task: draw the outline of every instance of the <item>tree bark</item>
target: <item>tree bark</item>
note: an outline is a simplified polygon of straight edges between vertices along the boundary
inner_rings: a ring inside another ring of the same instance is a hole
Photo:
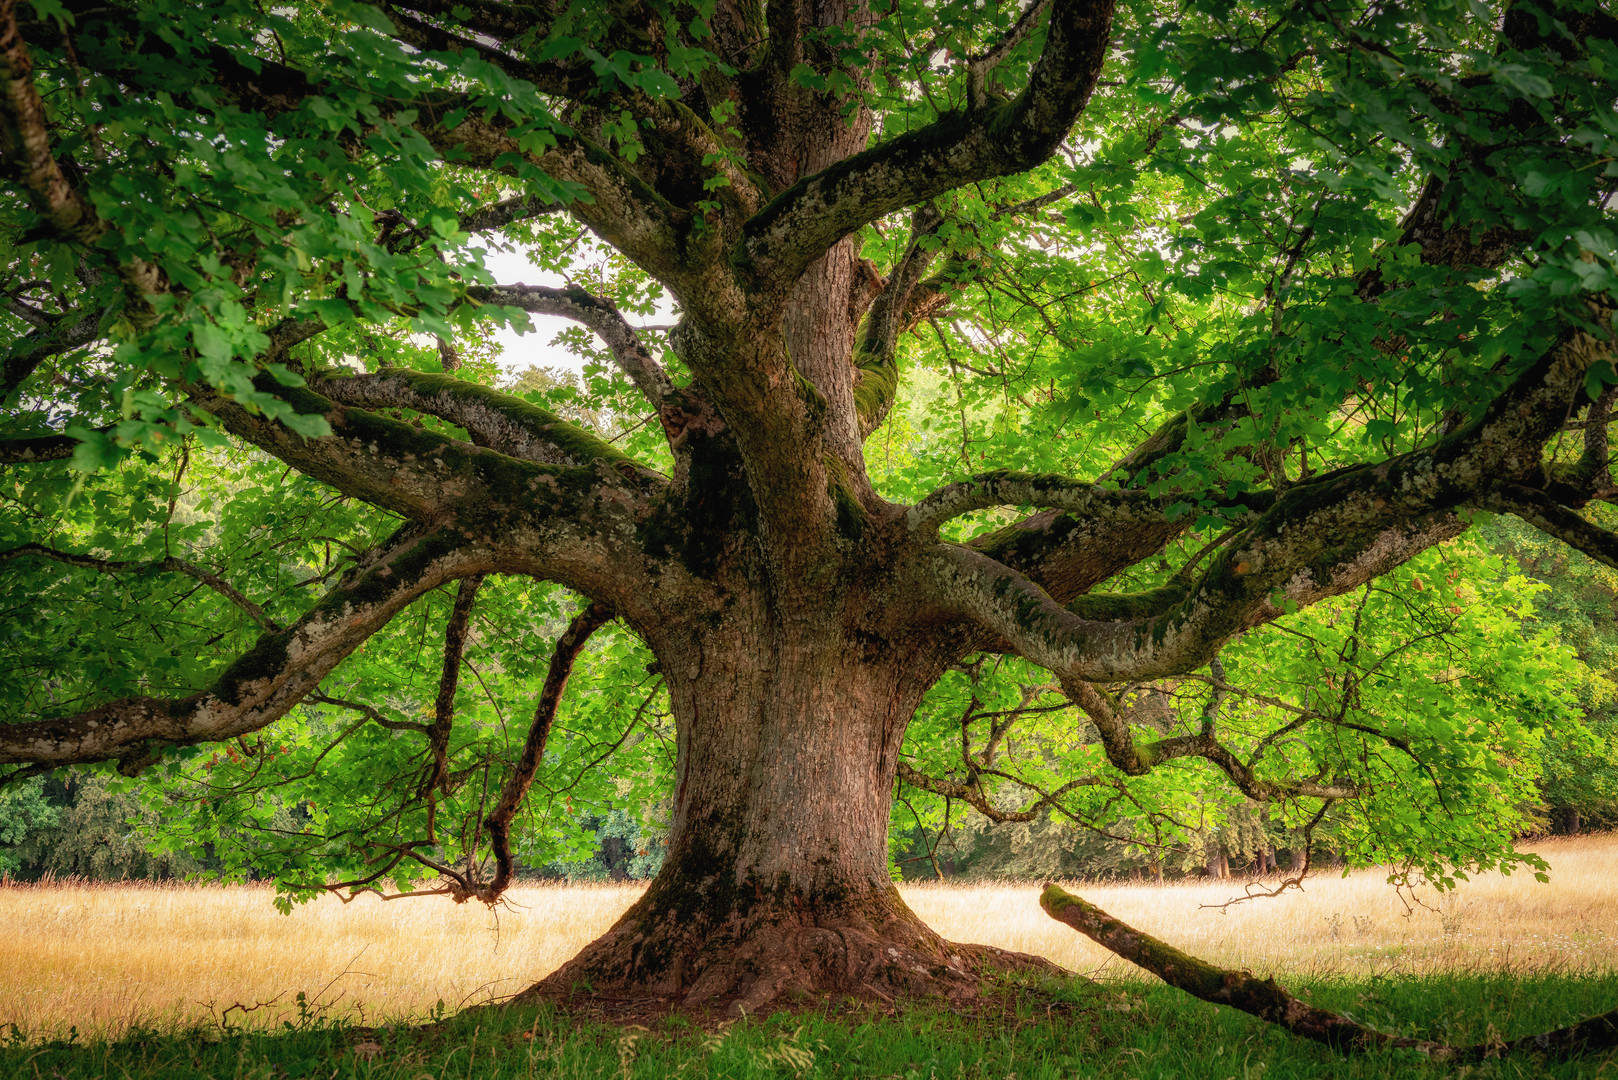
[[[888,871],[888,825],[899,743],[925,684],[889,648],[872,664],[847,642],[814,649],[804,640],[776,650],[762,635],[719,630],[695,650],[661,661],[680,732],[675,810],[666,861],[645,895],[601,938],[524,995],[543,998],[585,992],[596,998],[646,1000],[686,1008],[722,1008],[737,1016],[771,1005],[843,993],[882,1000],[922,996],[967,999],[978,992],[981,967],[1058,971],[1049,962],[982,946],[953,945],[920,921],[899,896]]]

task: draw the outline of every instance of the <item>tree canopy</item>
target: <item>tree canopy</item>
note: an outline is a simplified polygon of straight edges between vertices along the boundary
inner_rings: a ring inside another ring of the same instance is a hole
[[[228,867],[273,873],[289,901],[329,888],[417,888],[495,900],[516,866],[580,857],[583,813],[628,806],[669,827],[669,857],[646,901],[560,977],[755,1006],[795,987],[846,984],[888,994],[934,977],[856,965],[898,939],[953,980],[966,950],[928,939],[887,885],[889,815],[934,828],[958,805],[1002,821],[1062,817],[1158,853],[1183,847],[1241,810],[1295,829],[1332,817],[1341,848],[1433,878],[1515,862],[1547,739],[1589,742],[1579,705],[1608,691],[1532,613],[1533,583],[1466,531],[1483,515],[1510,515],[1605,564],[1618,563],[1599,505],[1612,498],[1618,22],[1593,4],[1282,2],[768,3],[239,2],[0,0],[0,229],[5,253],[0,435],[1,782],[109,762],[174,813],[171,844],[214,843]],[[572,320],[579,379],[503,371],[494,334],[539,314]],[[491,268],[515,251],[550,284],[500,280]],[[847,971],[823,957],[829,926],[844,936]]]

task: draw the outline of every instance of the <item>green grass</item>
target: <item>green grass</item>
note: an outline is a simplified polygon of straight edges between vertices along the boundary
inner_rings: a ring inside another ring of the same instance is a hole
[[[1160,985],[1117,983],[1010,989],[1000,1006],[970,1016],[921,1007],[889,1017],[853,1003],[812,1013],[746,1020],[707,1030],[677,1016],[640,1029],[583,1020],[549,1009],[479,1009],[420,1027],[343,1028],[314,1015],[278,1034],[235,1032],[135,1033],[115,1043],[26,1043],[17,1032],[0,1051],[0,1077],[214,1080],[490,1078],[840,1077],[929,1078],[1151,1078],[1155,1080],[1425,1077],[1618,1077],[1618,1059],[1589,1058],[1558,1062],[1518,1056],[1463,1069],[1432,1064],[1407,1051],[1345,1059],[1233,1011],[1204,1004]],[[1388,1030],[1463,1044],[1542,1031],[1612,1008],[1618,997],[1618,976],[1547,976],[1447,976],[1308,986],[1312,1000]]]

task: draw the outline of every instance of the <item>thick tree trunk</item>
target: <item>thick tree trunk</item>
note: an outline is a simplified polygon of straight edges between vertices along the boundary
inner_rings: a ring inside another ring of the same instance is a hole
[[[664,662],[680,735],[676,804],[666,863],[646,893],[609,931],[527,994],[660,1001],[672,1007],[726,1009],[736,1014],[838,994],[878,999],[925,996],[961,999],[977,995],[983,967],[1056,969],[1047,962],[981,946],[952,945],[924,924],[901,900],[888,872],[887,833],[898,746],[922,690],[892,658],[867,663],[854,645],[774,650],[733,641],[720,653],[710,639],[701,654]]]

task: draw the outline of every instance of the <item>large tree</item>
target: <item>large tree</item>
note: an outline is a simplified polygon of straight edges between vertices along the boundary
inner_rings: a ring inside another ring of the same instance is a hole
[[[571,665],[593,633],[614,619],[648,649],[675,727],[675,785],[667,859],[644,898],[548,985],[748,1008],[809,991],[969,993],[991,951],[946,943],[908,910],[892,887],[886,847],[895,780],[994,811],[993,731],[953,777],[905,761],[906,729],[932,686],[1002,655],[1050,673],[1096,751],[1090,770],[1035,796],[1030,815],[1066,797],[1139,798],[1156,775],[1200,761],[1253,802],[1311,808],[1363,794],[1379,762],[1473,737],[1468,716],[1395,731],[1307,701],[1244,743],[1219,725],[1222,645],[1293,612],[1350,593],[1464,531],[1476,512],[1508,512],[1609,563],[1618,543],[1580,510],[1613,494],[1606,437],[1613,376],[1615,21],[1589,4],[1180,3],[1045,0],[1022,8],[960,2],[342,0],[284,4],[0,0],[0,147],[5,154],[4,559],[11,664],[0,756],[15,780],[67,765],[115,761],[125,773],[195,761],[202,743],[265,759],[285,751],[272,725],[348,708],[363,728],[328,759],[387,765],[394,777],[345,798],[389,809],[348,845],[351,884],[429,866],[457,898],[496,898],[512,878],[511,824],[541,763]],[[535,581],[583,598],[556,645],[503,663],[545,685],[515,761],[464,760],[456,692],[485,597],[511,621]],[[492,388],[488,328],[528,313],[576,320],[620,376],[590,375],[592,406],[567,413],[568,387],[519,397]],[[1117,689],[1200,672],[1215,692],[1198,727],[1154,729]],[[505,242],[574,273],[559,287],[494,281],[483,253]],[[368,641],[399,661],[393,694],[343,693]],[[388,634],[407,610],[443,620],[429,664]],[[664,295],[678,314],[667,335],[632,324]],[[482,791],[454,830],[439,813],[467,785]],[[425,720],[398,708],[423,683]],[[606,252],[599,266],[568,262],[584,245]],[[955,441],[919,430],[946,417]]]

